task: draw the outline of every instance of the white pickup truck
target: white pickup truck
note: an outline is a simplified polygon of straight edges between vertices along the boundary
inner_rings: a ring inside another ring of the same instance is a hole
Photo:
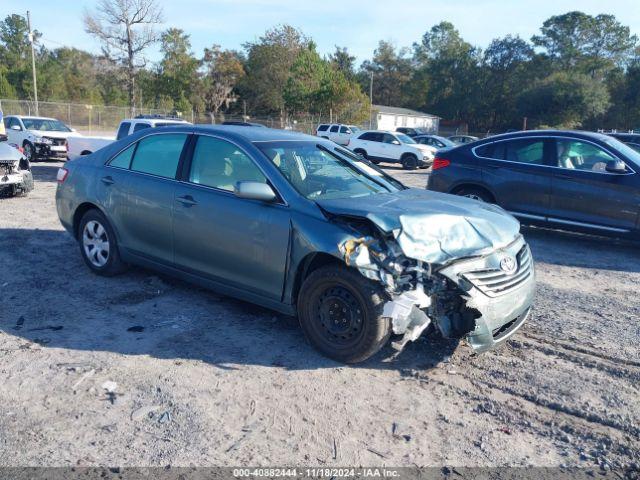
[[[145,128],[154,128],[179,124],[187,124],[191,122],[171,117],[151,116],[140,116],[133,119],[125,119],[120,124],[115,137],[109,137],[87,136],[75,137],[67,139],[68,145],[68,159],[72,160],[80,156],[90,154],[113,142]]]

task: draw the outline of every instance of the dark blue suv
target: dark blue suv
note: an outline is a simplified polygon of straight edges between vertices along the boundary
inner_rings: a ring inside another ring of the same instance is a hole
[[[639,213],[640,209],[640,153],[616,139],[606,135],[587,132],[546,130],[516,132],[492,137],[448,150],[441,150],[434,161],[427,189],[465,196],[500,205],[526,224],[536,224],[558,228],[640,239]]]

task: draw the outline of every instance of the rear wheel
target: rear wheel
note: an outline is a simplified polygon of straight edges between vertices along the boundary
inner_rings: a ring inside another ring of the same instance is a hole
[[[113,230],[105,216],[99,211],[94,209],[89,211],[84,214],[80,222],[78,232],[78,237],[81,253],[84,260],[88,267],[94,272],[100,275],[109,276],[113,276],[126,270],[126,265],[121,259],[118,250],[117,241]]]
[[[379,351],[389,339],[391,331],[390,319],[382,317],[383,304],[388,298],[382,287],[364,277],[354,269],[337,266],[327,266],[314,271],[303,283],[298,299],[298,309],[301,326],[306,336],[315,348],[325,355],[340,362],[353,363],[364,361]]]
[[[404,169],[409,170],[414,170],[417,168],[418,164],[418,160],[416,156],[411,154],[409,154],[402,157],[401,162]]]

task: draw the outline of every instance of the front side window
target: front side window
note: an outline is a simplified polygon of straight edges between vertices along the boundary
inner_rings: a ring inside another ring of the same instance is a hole
[[[340,128],[340,133],[351,133],[348,127],[343,126],[341,127]]]
[[[189,177],[190,182],[233,192],[236,182],[245,181],[267,183],[267,179],[250,157],[232,143],[217,138],[205,136],[199,136],[194,150]]]
[[[365,162],[350,154],[339,154],[340,150],[331,150],[311,142],[265,142],[256,145],[277,168],[293,187],[302,195],[311,200],[342,198],[351,198],[375,194],[392,192],[400,190],[402,186],[393,180],[389,180],[385,174],[371,167]]]
[[[598,172],[606,172],[606,163],[614,159],[612,156],[597,146],[593,144],[576,140],[566,139],[558,139],[556,142],[556,154],[557,166],[561,168],[575,170],[582,170]]]
[[[417,144],[415,143],[417,142],[407,135],[401,133],[396,135],[398,140],[402,143],[407,144]]]
[[[144,138],[139,141],[131,166],[131,170],[154,175],[166,178],[175,178],[178,164],[187,136],[184,134],[167,134],[163,135],[152,135]]]
[[[127,136],[130,128],[130,122],[122,122],[119,127],[117,134],[116,139],[119,140]]]
[[[374,132],[367,132],[359,136],[360,141],[361,140],[370,141],[378,141],[377,136],[378,135]]]
[[[20,125],[19,121],[15,118],[11,118],[10,120],[9,118],[9,128],[13,127],[14,126],[18,126],[22,131],[22,127]]]

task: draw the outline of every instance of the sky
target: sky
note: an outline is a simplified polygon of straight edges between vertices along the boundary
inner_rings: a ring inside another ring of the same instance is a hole
[[[537,33],[544,20],[552,16],[578,9],[593,16],[601,13],[613,14],[640,37],[640,0],[483,0],[417,0],[406,2],[378,0],[155,0],[163,7],[164,23],[160,28],[179,27],[190,35],[194,54],[201,56],[204,48],[216,43],[225,48],[240,49],[243,43],[257,39],[268,29],[279,24],[288,23],[300,29],[315,41],[321,54],[330,54],[337,46],[346,47],[357,59],[357,64],[372,56],[379,40],[390,40],[398,47],[409,46],[419,40],[430,27],[444,20],[452,22],[461,33],[464,39],[477,46],[486,47],[492,39],[510,34],[517,34],[526,39]],[[99,44],[83,30],[82,11],[93,8],[96,2],[89,0],[0,0],[0,19],[11,13],[23,14],[30,9],[33,27],[43,33],[42,43],[48,47],[70,46],[95,52],[99,52]],[[152,63],[160,58],[155,47],[146,55]]]

